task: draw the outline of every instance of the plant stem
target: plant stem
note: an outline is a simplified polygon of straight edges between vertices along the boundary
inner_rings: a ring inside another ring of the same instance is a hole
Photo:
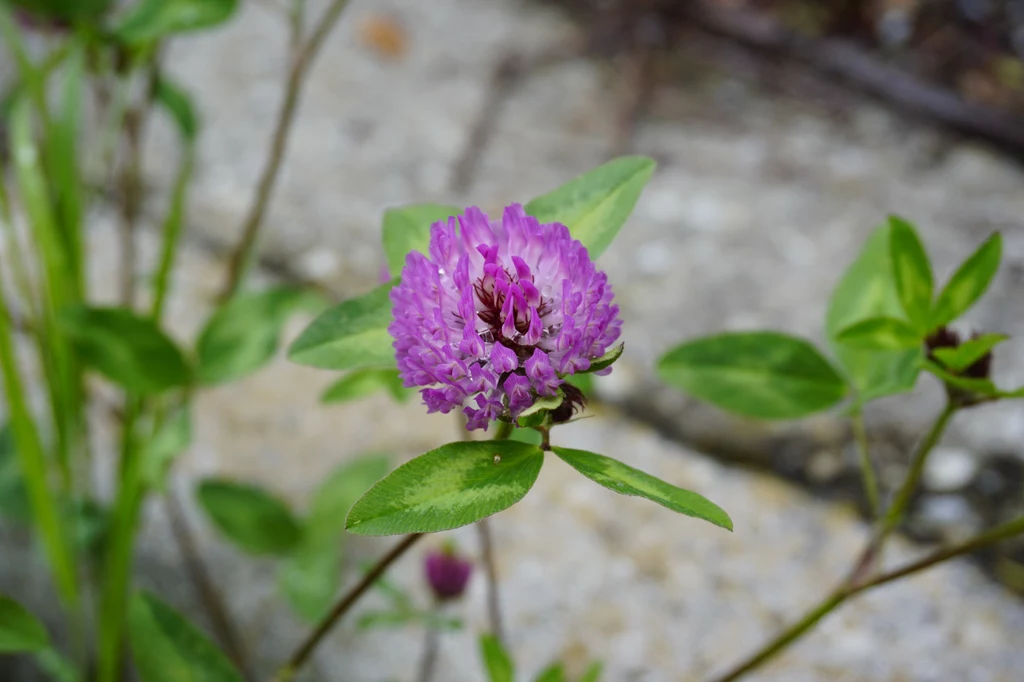
[[[294,51],[282,101],[277,118],[268,157],[260,177],[253,202],[243,223],[241,238],[230,258],[227,279],[220,298],[227,300],[235,294],[241,283],[252,259],[269,200],[277,180],[295,115],[300,93],[307,73],[325,40],[337,22],[349,0],[334,0],[319,21],[310,37],[300,49]],[[292,21],[292,31],[301,30],[301,21]]]
[[[815,624],[843,603],[851,596],[860,592],[874,581],[865,578],[876,562],[889,536],[901,520],[919,480],[928,456],[937,443],[957,408],[948,402],[926,435],[918,445],[912,457],[911,467],[896,497],[883,518],[878,521],[874,532],[853,564],[852,569],[844,581],[801,619],[781,633],[744,661],[723,676],[716,678],[715,682],[733,682],[775,656],[812,629]]]
[[[228,655],[236,664],[244,679],[248,681],[255,679],[245,648],[226,607],[222,600],[197,548],[180,504],[173,490],[169,488],[164,500],[173,535],[181,550],[187,572],[209,617],[215,633]]]
[[[439,645],[440,633],[437,628],[427,626],[425,629],[423,654],[421,659],[417,678],[417,682],[431,682],[433,678],[439,651]],[[434,610],[440,611],[440,606],[435,603]]]
[[[505,637],[500,600],[496,562],[494,552],[493,539],[489,519],[485,518],[477,523],[482,552],[482,556],[486,575],[488,613],[490,628],[493,635],[504,645]]]
[[[351,589],[342,597],[296,650],[285,665],[277,673],[273,679],[277,682],[289,682],[304,664],[324,637],[358,600],[386,571],[389,567],[422,537],[423,533],[414,533],[407,536],[387,554]]]
[[[183,152],[184,156],[175,181],[169,209],[163,225],[160,261],[154,277],[154,298],[151,313],[153,320],[159,322],[162,315],[169,287],[170,276],[178,250],[183,225],[188,186],[191,179],[194,163],[194,147],[189,141]]]
[[[876,474],[871,456],[869,442],[862,412],[858,410],[851,418],[852,428],[857,445],[863,485],[870,510],[872,519],[878,518],[882,510],[879,493]]]

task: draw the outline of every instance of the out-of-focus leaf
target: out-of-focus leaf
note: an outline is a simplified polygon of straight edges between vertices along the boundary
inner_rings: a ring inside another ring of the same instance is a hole
[[[124,43],[137,44],[156,40],[170,34],[197,30],[215,26],[229,19],[238,6],[238,0],[139,0],[121,19],[113,31],[115,37]]]

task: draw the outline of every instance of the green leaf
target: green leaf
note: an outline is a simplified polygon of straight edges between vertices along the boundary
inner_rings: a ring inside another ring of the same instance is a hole
[[[238,0],[140,0],[127,13],[113,30],[115,37],[124,43],[135,44],[149,42],[171,34],[197,30],[214,26],[229,19],[238,6]]]
[[[34,657],[38,666],[49,677],[52,682],[81,682],[82,676],[72,661],[56,650],[51,647],[35,652]]]
[[[812,345],[800,339],[774,332],[751,332],[747,333],[727,333],[695,340],[677,347],[661,358],[657,368],[661,379],[670,385],[739,415],[764,419],[789,419],[801,417],[825,410],[842,400],[848,390],[844,381],[829,363]]]
[[[111,513],[106,507],[96,500],[88,498],[77,498],[63,500],[64,515],[70,522],[70,526],[76,546],[81,551],[92,555],[98,558],[102,555],[102,550],[111,526]]]
[[[838,343],[836,337],[841,330],[866,319],[880,317],[902,317],[903,311],[896,289],[890,252],[890,226],[888,222],[873,233],[854,262],[849,266],[831,296],[826,319],[826,331],[832,350],[849,380],[856,390],[858,405],[881,396],[912,391],[919,371],[920,350],[882,351],[857,349]]]
[[[244,550],[253,554],[284,554],[298,545],[302,537],[301,527],[285,503],[259,488],[226,480],[209,479],[201,483],[197,492],[197,500],[217,529],[228,539]]]
[[[390,458],[384,455],[368,455],[338,466],[318,487],[312,499],[308,524],[314,533],[331,537],[337,536],[344,531],[346,518],[356,501],[365,494],[367,490],[387,475],[390,469]]]
[[[43,625],[21,605],[6,596],[0,595],[0,653],[8,653],[31,652],[46,648],[49,644],[49,637]]]
[[[595,377],[590,373],[578,373],[578,372],[565,378],[567,381],[581,390],[586,397],[593,397]]]
[[[414,251],[427,254],[430,238],[430,229],[433,223],[461,214],[459,207],[435,204],[417,204],[385,210],[382,231],[383,243],[389,271],[392,277],[397,277],[404,267],[407,254]]]
[[[919,348],[923,342],[922,333],[912,325],[900,319],[884,317],[876,317],[863,320],[839,331],[835,338],[836,342],[856,348],[871,350],[905,350]]]
[[[477,442],[458,442],[442,446],[404,464],[374,486],[355,504],[348,516],[346,526],[350,532],[363,535],[388,535],[447,530],[467,525],[510,507],[524,497],[536,480],[543,462],[543,452],[537,447],[509,440]]]
[[[322,541],[308,541],[300,548],[281,562],[278,571],[278,581],[281,589],[292,609],[300,616],[311,624],[317,623],[331,608],[333,599],[340,586],[341,578],[341,559],[340,540],[328,538]]]
[[[722,509],[699,494],[675,486],[609,457],[586,451],[557,447],[553,447],[555,454],[583,475],[602,486],[620,494],[645,498],[678,513],[704,520],[728,530],[733,530],[732,520]]]
[[[599,679],[603,670],[603,664],[600,662],[593,662],[576,682],[598,682]]]
[[[29,524],[32,518],[31,505],[21,472],[15,448],[14,436],[9,423],[5,423],[0,429],[0,515],[20,524]]]
[[[595,259],[603,253],[615,237],[631,213],[643,189],[655,170],[655,160],[642,156],[625,156],[613,160],[594,169],[550,192],[527,203],[525,207],[526,212],[543,223],[558,222],[567,226],[571,234],[587,248],[591,259]]]
[[[93,308],[76,305],[60,310],[59,322],[70,338],[74,341],[83,360],[113,382],[133,393],[140,395],[156,394],[189,383],[191,373],[180,350],[150,319],[140,317],[130,310],[122,308]]]
[[[553,410],[561,405],[563,401],[563,396],[559,394],[551,396],[538,397],[531,406],[527,408],[520,413],[519,418],[521,420],[544,410]],[[520,421],[520,425],[526,425],[525,422]]]
[[[202,631],[153,595],[143,592],[137,594],[132,601],[129,614],[131,647],[136,669],[142,682],[242,682],[242,677],[225,655],[216,647]]]
[[[279,287],[261,292],[238,295],[216,311],[207,322],[197,341],[198,377],[201,383],[209,385],[234,381],[257,370],[269,362],[277,351],[283,327],[291,313],[300,308],[319,304],[319,298],[301,289],[293,287]]]
[[[913,324],[922,334],[928,332],[934,284],[931,267],[926,251],[913,225],[895,216],[891,216],[889,220],[890,230],[890,250],[897,293],[904,311]]]
[[[987,240],[958,268],[937,298],[931,317],[932,328],[943,326],[963,315],[982,295],[986,291],[1000,264],[1002,245],[1001,235],[997,231]]]
[[[296,363],[325,369],[348,370],[371,367],[395,366],[394,352],[388,327],[392,319],[391,304],[388,294],[396,282],[392,281],[362,296],[348,300],[326,311],[316,318],[289,348],[289,359]]]
[[[167,474],[173,461],[188,448],[192,441],[192,428],[190,415],[188,409],[183,407],[170,415],[160,426],[153,438],[146,445],[141,465],[143,482],[154,490],[164,491]]]
[[[589,368],[578,373],[586,374],[598,372],[602,370],[606,369],[616,362],[621,356],[624,350],[624,343],[620,343],[607,352],[601,357],[591,362]]]
[[[563,663],[558,662],[551,665],[545,669],[535,678],[535,682],[565,682],[565,675]]]
[[[161,74],[156,82],[154,92],[154,100],[167,111],[185,142],[192,143],[196,139],[199,127],[199,120],[191,97],[184,88]]]
[[[11,4],[22,8],[42,17],[50,17],[70,22],[75,22],[92,19],[101,16],[110,6],[113,0],[12,0]]]
[[[929,360],[922,360],[922,368],[934,375],[944,383],[959,389],[989,397],[997,397],[1005,395],[991,380],[958,376],[951,373]]]
[[[442,614],[429,610],[420,612],[419,618],[425,628],[434,630],[445,631],[457,631],[464,628],[464,623],[459,617],[447,617]]]
[[[539,432],[531,428],[515,428],[509,439],[519,442],[526,443],[531,445],[540,446],[542,442],[542,437]]]
[[[1009,339],[1009,335],[999,334],[985,334],[973,339],[969,339],[956,348],[942,347],[932,350],[933,355],[940,360],[945,367],[957,372],[965,370],[983,357],[999,344]]]
[[[320,399],[321,403],[328,404],[346,402],[366,397],[382,390],[386,390],[397,402],[406,402],[415,391],[405,388],[397,369],[383,369],[367,368],[349,373],[326,389]]]
[[[486,634],[480,637],[481,655],[488,674],[489,682],[514,682],[514,667],[511,658],[498,639],[494,635]]]
[[[355,623],[358,630],[382,629],[387,629],[405,626],[414,622],[417,620],[417,614],[413,611],[372,611],[362,614]]]

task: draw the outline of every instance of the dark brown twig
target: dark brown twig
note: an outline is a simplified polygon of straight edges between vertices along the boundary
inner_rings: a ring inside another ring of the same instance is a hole
[[[238,288],[253,256],[261,226],[280,171],[305,78],[319,51],[347,5],[349,0],[334,0],[322,16],[309,38],[302,47],[294,52],[285,87],[285,92],[277,117],[268,157],[260,177],[252,204],[243,223],[242,235],[229,261],[227,278],[221,296],[225,300],[234,295]],[[293,33],[302,29],[301,21],[293,20],[291,24]],[[292,45],[297,42],[293,36]]]
[[[189,578],[197,592],[210,620],[215,635],[238,668],[247,682],[252,682],[255,678],[247,653],[226,607],[202,559],[186,520],[180,504],[173,490],[169,490],[164,498],[165,506],[173,534],[180,549]]]

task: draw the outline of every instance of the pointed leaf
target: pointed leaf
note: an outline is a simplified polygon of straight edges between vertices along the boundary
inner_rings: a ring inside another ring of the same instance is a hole
[[[921,350],[882,351],[858,349],[837,343],[836,338],[839,331],[868,318],[885,317],[902,317],[903,311],[896,290],[890,253],[890,226],[888,222],[873,233],[854,262],[849,266],[831,295],[826,320],[826,331],[832,350],[857,393],[856,398],[858,405],[881,396],[912,391],[919,371],[918,362]]]
[[[554,663],[539,673],[534,682],[565,682],[565,675],[563,663]]]
[[[161,73],[155,85],[154,94],[154,100],[164,108],[171,117],[184,140],[190,143],[194,141],[198,133],[199,121],[192,99],[185,89],[168,78],[165,74]]]
[[[20,524],[28,524],[31,520],[31,505],[21,472],[15,448],[14,436],[9,423],[5,423],[0,429],[0,515]]]
[[[348,370],[361,368],[394,366],[394,352],[388,328],[392,319],[391,304],[388,294],[394,285],[393,281],[362,296],[348,300],[326,311],[316,318],[289,348],[289,359],[296,363],[325,369]]]
[[[352,401],[369,396],[381,390],[386,390],[397,402],[405,402],[414,394],[414,390],[405,388],[402,380],[397,369],[383,369],[367,368],[349,373],[326,389],[320,398],[321,403],[330,404]]]
[[[677,487],[611,458],[587,451],[556,447],[552,450],[564,461],[589,479],[619,494],[643,497],[678,513],[707,521],[728,530],[733,528],[731,519],[722,509],[699,494]]]
[[[593,662],[576,682],[596,682],[600,679],[603,668],[603,664],[599,662]]]
[[[987,289],[1000,264],[1002,247],[1001,234],[995,233],[982,244],[956,271],[939,295],[932,312],[932,327],[936,328],[949,323],[963,315],[981,296]]]
[[[942,363],[945,367],[957,372],[965,370],[991,351],[994,347],[1010,338],[1009,336],[1002,334],[985,334],[976,338],[967,340],[957,347],[953,348],[944,347],[936,348],[932,352]]]
[[[192,440],[192,428],[190,415],[187,408],[183,407],[169,416],[146,446],[142,462],[142,477],[145,483],[152,488],[159,491],[164,491],[167,474],[173,461],[188,448]]]
[[[345,527],[346,518],[355,503],[376,483],[386,476],[390,469],[389,457],[382,455],[368,455],[338,466],[319,486],[313,496],[309,517],[309,526],[314,533],[331,537],[341,534]]]
[[[577,373],[585,374],[598,372],[608,368],[620,358],[624,350],[624,343],[621,343],[611,349],[601,357],[594,360],[587,369]]]
[[[480,442],[458,442],[442,446],[410,461],[373,486],[354,506],[348,516],[346,527],[353,533],[365,535],[389,535],[419,532],[436,532],[464,526],[503,510],[522,499],[535,482],[543,462],[543,452],[537,447],[509,440]]]
[[[487,634],[480,637],[480,648],[484,664],[488,674],[488,682],[514,682],[514,665],[509,655],[495,635]]]
[[[190,371],[180,350],[150,319],[140,317],[133,312],[123,308],[93,308],[75,305],[63,309],[58,317],[61,326],[76,345],[83,360],[113,382],[137,395],[150,395],[187,384],[190,379]]]
[[[414,251],[427,254],[430,240],[430,229],[434,222],[445,220],[451,216],[458,216],[462,212],[458,207],[436,204],[417,204],[389,209],[384,213],[382,236],[389,272],[392,277],[399,276],[405,264],[407,254]]]
[[[527,203],[525,209],[528,214],[535,217],[542,223],[558,222],[567,226],[571,234],[587,248],[590,258],[595,260],[608,247],[630,215],[644,187],[655,170],[655,160],[642,156],[625,156],[613,160],[594,169],[550,192]]]
[[[265,291],[238,295],[216,311],[207,322],[197,341],[198,377],[203,384],[212,385],[237,380],[267,364],[277,351],[282,330],[290,314],[300,308],[318,306],[319,298],[301,289],[293,287],[280,287]]]
[[[39,651],[49,646],[49,637],[43,625],[35,617],[19,604],[6,596],[0,595],[0,654]]]
[[[170,34],[191,31],[211,27],[226,21],[235,11],[238,5],[238,0],[141,0],[131,8],[114,29],[114,34],[117,39],[127,44],[137,44],[152,41]]]
[[[321,540],[311,539],[281,562],[278,572],[278,581],[281,589],[292,609],[310,624],[316,624],[331,608],[333,599],[340,586],[342,569],[341,561],[340,538],[325,538]]]
[[[129,620],[130,624],[129,633],[133,659],[142,682],[242,682],[242,677],[227,658],[202,631],[153,595],[143,592],[133,598],[130,608]]]
[[[302,536],[301,527],[285,503],[259,488],[226,480],[207,479],[200,484],[197,493],[197,499],[215,527],[228,539],[244,550],[253,554],[284,554],[298,545]]]
[[[897,293],[904,311],[913,324],[922,333],[929,331],[929,318],[931,309],[933,290],[933,275],[927,254],[914,227],[909,223],[893,215],[889,220],[890,230],[890,250]]]
[[[363,613],[356,622],[356,626],[358,630],[385,629],[400,627],[413,623],[416,619],[416,613],[411,611],[372,611]]]
[[[906,350],[920,348],[923,342],[922,333],[911,324],[897,318],[878,317],[863,320],[839,331],[835,338],[837,343],[843,344],[855,348],[870,350]]]
[[[929,360],[923,360],[922,365],[924,369],[935,376],[947,385],[963,390],[989,397],[996,397],[1004,395],[991,380],[958,376],[951,373]]]
[[[848,390],[844,381],[826,359],[806,341],[775,332],[750,332],[746,333],[727,333],[695,340],[677,347],[661,358],[658,367],[659,376],[666,383],[736,414],[763,419],[789,419],[801,417],[827,409],[842,400]]]

